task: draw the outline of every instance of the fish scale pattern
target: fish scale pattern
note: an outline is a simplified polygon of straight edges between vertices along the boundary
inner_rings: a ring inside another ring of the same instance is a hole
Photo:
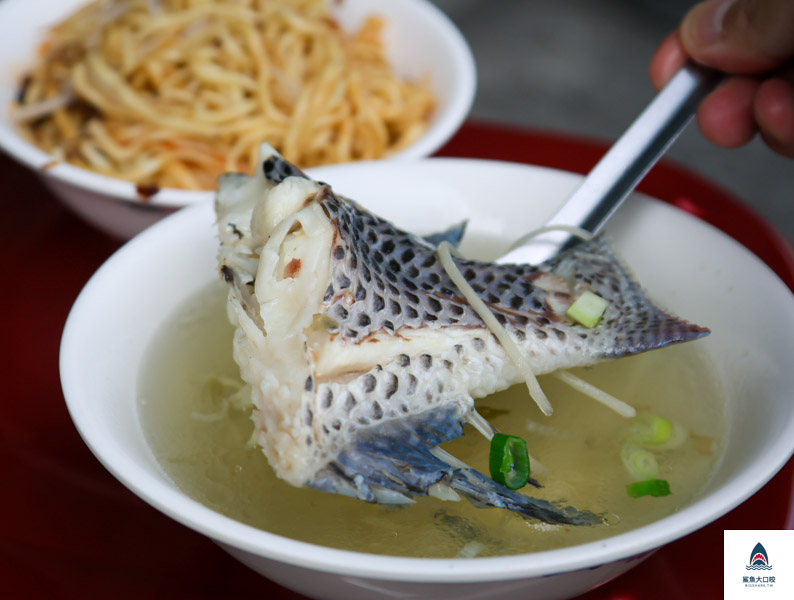
[[[569,341],[578,348],[587,347],[595,358],[613,358],[699,337],[707,330],[677,318],[651,304],[641,288],[611,252],[605,239],[598,237],[573,248],[543,265],[499,264],[456,258],[455,262],[466,280],[518,343],[542,341],[551,337],[557,344]],[[325,294],[326,314],[339,324],[339,335],[350,340],[362,340],[382,330],[392,334],[402,328],[485,327],[484,322],[463,297],[440,264],[435,246],[416,236],[401,230],[349,200],[337,197],[325,186],[317,197],[335,223],[337,234],[332,252],[332,276]],[[566,317],[565,310],[585,288],[611,301],[600,328],[591,330]]]
[[[298,292],[282,304],[259,304],[258,289],[277,290],[280,283],[265,270],[256,283],[258,250],[251,234],[257,208],[266,212],[270,192],[287,178],[307,176],[265,146],[258,179],[225,178],[219,198],[219,231],[223,248],[219,256],[222,275],[230,286],[230,317],[236,326],[235,357],[251,387],[257,437],[278,475],[293,483],[376,502],[403,502],[416,495],[426,495],[435,484],[445,485],[480,506],[497,506],[540,521],[581,525],[599,523],[600,516],[512,492],[436,450],[439,443],[459,436],[476,399],[518,382],[523,375],[444,271],[434,244],[397,228],[322,184],[283,187],[273,206],[290,206],[316,216],[323,236],[313,238],[313,252],[321,252],[322,273],[328,273],[328,280],[317,281],[315,271],[305,269],[300,283],[311,281],[312,301],[302,306]],[[600,236],[539,265],[505,265],[455,258],[464,278],[505,327],[538,374],[699,338],[709,331],[675,317],[654,306]],[[566,309],[583,290],[591,290],[610,301],[597,327],[587,329],[565,316]],[[270,326],[295,309],[312,310],[312,325],[290,330]],[[291,190],[301,190],[299,195],[283,196]],[[267,307],[269,322],[259,313]],[[230,215],[236,224],[229,235]]]
[[[356,439],[360,432],[390,421],[400,421],[409,416],[442,406],[454,407],[459,420],[463,420],[473,406],[473,399],[468,391],[468,381],[473,374],[486,370],[498,372],[498,365],[489,366],[490,359],[483,355],[487,344],[480,338],[465,345],[455,344],[440,355],[423,354],[412,357],[406,354],[399,355],[387,364],[377,364],[368,371],[349,381],[331,381],[318,383],[316,397],[304,408],[306,417],[316,424],[315,436],[323,442],[314,452],[324,452],[326,459],[332,460],[336,454]],[[460,369],[463,358],[470,365],[469,369]]]

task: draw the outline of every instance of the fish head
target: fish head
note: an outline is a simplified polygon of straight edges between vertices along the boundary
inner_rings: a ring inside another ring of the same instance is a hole
[[[598,515],[545,502],[507,489],[438,450],[441,443],[459,437],[474,408],[474,399],[507,388],[524,377],[501,343],[441,266],[435,243],[400,229],[320,182],[313,181],[264,144],[259,167],[253,176],[225,175],[216,198],[220,246],[218,258],[221,272],[230,286],[228,313],[235,328],[234,354],[244,380],[251,385],[256,438],[277,475],[294,486],[308,486],[373,502],[408,502],[435,489],[460,494],[479,505],[503,507],[528,517],[552,523],[589,524],[600,522]],[[587,364],[698,337],[705,332],[654,308],[600,239],[542,265],[503,265],[456,258],[458,268],[515,342],[523,347],[537,373]],[[582,286],[603,294],[613,302],[602,325],[590,332],[564,314]]]

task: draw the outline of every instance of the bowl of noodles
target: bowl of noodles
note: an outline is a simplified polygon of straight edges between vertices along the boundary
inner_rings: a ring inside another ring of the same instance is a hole
[[[546,417],[521,389],[518,398],[493,394],[477,399],[477,409],[502,431],[525,437],[542,488],[524,488],[520,493],[560,500],[607,516],[599,525],[552,525],[451,497],[417,497],[412,505],[386,505],[292,485],[275,476],[253,435],[252,414],[233,404],[246,394],[233,358],[234,333],[228,321],[226,272],[218,264],[219,229],[212,202],[201,202],[159,222],[125,245],[86,283],[66,322],[60,353],[61,380],[70,416],[93,453],[125,486],[166,515],[207,536],[258,573],[311,598],[568,598],[584,593],[634,567],[660,547],[709,524],[755,493],[788,461],[794,450],[793,355],[794,303],[791,292],[756,256],[725,234],[672,206],[635,194],[606,228],[613,246],[657,305],[712,329],[706,338],[598,364],[577,374],[635,407],[676,422],[676,446],[652,449],[671,494],[632,498],[621,457],[627,418],[544,375],[539,379],[555,409]],[[468,226],[459,249],[466,257],[490,260],[505,253],[510,242],[543,223],[582,181],[578,175],[525,165],[461,159],[433,158],[416,161],[383,161],[322,167],[307,173],[406,231],[425,236],[468,218]],[[488,463],[487,445],[475,427],[443,446],[449,454],[478,468]],[[533,190],[524,202],[516,202],[516,190]],[[405,366],[422,360],[406,356]],[[400,186],[381,185],[399,178]]]
[[[378,2],[371,0],[249,0],[234,2],[219,0],[36,0],[7,0],[0,4],[0,148],[38,173],[57,196],[85,219],[117,237],[129,238],[163,216],[212,193],[221,172],[251,172],[259,143],[265,139],[300,167],[382,158],[415,158],[430,155],[452,136],[468,113],[474,95],[476,74],[472,55],[462,35],[443,13],[426,0]]]

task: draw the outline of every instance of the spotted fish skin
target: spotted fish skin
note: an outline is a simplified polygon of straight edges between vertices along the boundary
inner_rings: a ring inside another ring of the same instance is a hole
[[[538,373],[627,355],[699,337],[707,331],[663,312],[649,303],[643,291],[609,249],[607,242],[600,237],[539,266],[506,264],[454,259],[464,277],[518,343],[525,343],[527,336],[534,336],[544,345],[551,339],[569,347],[564,364],[539,369]],[[350,340],[364,340],[380,331],[396,332],[402,328],[443,327],[484,327],[483,322],[462,296],[440,264],[435,246],[396,228],[390,223],[333,194],[329,188],[323,188],[320,200],[338,227],[337,242],[333,248],[332,279],[325,293],[326,313],[340,324],[340,335]],[[592,330],[575,323],[559,307],[568,307],[586,288],[612,301],[604,319],[605,327]]]
[[[229,175],[222,179],[216,202],[220,241],[219,266],[230,287],[228,314],[236,327],[234,353],[244,379],[251,384],[257,438],[276,473],[291,484],[351,495],[366,501],[399,502],[426,493],[433,484],[446,485],[479,505],[505,507],[531,518],[554,523],[589,524],[599,521],[592,513],[563,508],[506,489],[465,466],[453,465],[433,450],[442,442],[459,437],[475,400],[523,380],[496,339],[454,285],[438,261],[435,244],[400,229],[309,178],[264,145],[261,166],[255,176]],[[456,258],[460,271],[530,359],[536,374],[587,364],[702,337],[708,331],[680,320],[654,307],[601,239],[595,239],[538,266],[496,264]],[[587,288],[611,301],[598,327],[589,330],[565,317],[566,308]]]

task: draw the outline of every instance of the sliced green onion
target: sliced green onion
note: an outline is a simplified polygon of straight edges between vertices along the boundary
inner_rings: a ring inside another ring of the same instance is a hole
[[[648,495],[656,497],[666,496],[671,494],[670,486],[668,481],[663,479],[651,479],[643,481],[635,482],[626,486],[628,497],[636,498]]]
[[[608,301],[596,294],[590,291],[585,291],[576,299],[566,312],[568,316],[586,327],[591,328],[595,326],[604,313],[609,303]]]
[[[649,451],[638,447],[630,443],[626,443],[621,448],[621,459],[630,476],[635,480],[645,480],[657,477],[659,470],[658,462],[653,454]]]
[[[526,485],[530,474],[530,466],[526,442],[522,438],[501,433],[495,433],[491,440],[489,456],[489,468],[492,479],[510,489],[518,489]]]
[[[631,421],[627,429],[627,440],[636,443],[658,449],[671,449],[679,447],[686,441],[688,434],[683,427],[665,418],[652,415],[645,415],[636,418]]]
[[[673,422],[671,436],[664,442],[654,444],[653,448],[660,450],[668,450],[677,448],[681,446],[689,439],[690,435],[686,429],[677,423]]]
[[[672,435],[673,425],[671,421],[662,417],[649,415],[638,417],[632,420],[628,427],[628,439],[643,444],[659,444],[668,441]]]

